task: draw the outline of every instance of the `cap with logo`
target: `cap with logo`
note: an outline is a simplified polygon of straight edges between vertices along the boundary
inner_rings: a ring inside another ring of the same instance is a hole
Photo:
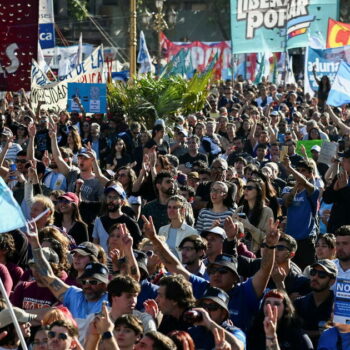
[[[80,201],[78,196],[75,193],[69,192],[66,193],[58,197],[58,199],[63,198],[71,202],[73,202],[78,205]]]
[[[106,283],[107,285],[109,281],[108,278],[109,274],[108,269],[104,264],[98,263],[90,263],[85,266],[85,268],[84,273],[80,276],[79,280],[83,280],[89,278],[93,278],[101,282],[102,283]]]
[[[198,300],[207,299],[209,299],[213,301],[219,305],[227,311],[228,311],[229,296],[226,292],[219,288],[214,287],[210,287],[205,291],[204,295]]]
[[[204,230],[201,232],[201,236],[204,238],[206,238],[207,235],[211,233],[215,234],[223,238],[224,239],[228,238],[227,237],[226,233],[224,229],[218,226],[211,228],[207,230]]]
[[[214,262],[208,265],[208,268],[213,265],[218,265],[226,267],[232,271],[232,272],[238,276],[239,276],[237,269],[238,264],[236,258],[230,255],[225,254],[221,254],[217,256]]]
[[[19,323],[25,323],[30,322],[38,317],[36,316],[38,315],[28,313],[22,309],[21,309],[17,307],[13,307],[13,310],[16,318]],[[5,327],[13,323],[9,309],[5,309],[0,312],[0,320],[1,328]]]
[[[314,263],[311,267],[319,266],[328,273],[333,276],[336,277],[338,272],[337,267],[334,262],[328,259],[321,259]]]
[[[108,187],[107,187],[104,192],[106,196],[111,190],[113,190],[119,194],[119,195],[122,199],[126,199],[126,194],[123,188],[119,185],[112,185]]]
[[[81,242],[76,248],[72,250],[72,253],[77,253],[83,256],[93,256],[97,258],[98,256],[98,250],[96,246],[96,245],[90,242]]]

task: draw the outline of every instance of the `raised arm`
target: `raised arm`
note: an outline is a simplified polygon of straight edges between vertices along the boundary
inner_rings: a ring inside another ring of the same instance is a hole
[[[343,123],[341,119],[335,114],[330,106],[327,105],[326,108],[326,110],[329,114],[333,122],[340,128],[342,132],[346,134],[350,134],[350,127]]]
[[[54,295],[54,296],[63,303],[64,295],[69,288],[69,286],[62,281],[62,280],[55,276],[53,271],[49,263],[46,259],[44,255],[39,241],[37,228],[35,222],[29,224],[31,233],[27,234],[28,241],[31,245],[35,264],[35,269],[39,274],[46,285]]]
[[[259,299],[263,294],[263,293],[266,288],[271,275],[272,269],[274,264],[275,256],[275,247],[278,243],[280,235],[278,229],[279,221],[274,222],[273,219],[270,219],[270,227],[269,231],[266,235],[266,246],[263,251],[261,263],[260,268],[253,277],[252,280],[253,286],[257,296]]]
[[[157,254],[161,260],[164,265],[165,265],[169,272],[183,275],[187,280],[190,278],[190,272],[186,270],[186,269],[182,264],[171,252],[159,238],[154,227],[153,220],[151,216],[147,219],[143,214],[142,219],[144,222],[143,228],[143,232],[147,238],[149,238],[152,242]]]
[[[27,156],[28,160],[35,160],[35,154],[34,145],[36,133],[37,132],[36,128],[35,123],[31,123],[28,127],[29,141],[27,149]]]
[[[316,74],[316,68],[314,64],[313,66],[312,70],[313,74],[313,77],[314,75],[315,81],[318,83],[316,84],[320,84],[321,80],[320,82],[320,78],[319,80]]]

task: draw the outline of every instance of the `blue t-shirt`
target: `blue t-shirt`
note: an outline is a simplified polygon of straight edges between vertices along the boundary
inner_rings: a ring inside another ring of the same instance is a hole
[[[340,337],[339,339],[341,343],[341,345],[340,349],[345,350],[350,349],[350,333],[340,333],[335,326],[324,331],[321,335],[319,339],[318,346],[317,350],[338,350],[337,345],[338,337]]]
[[[316,235],[316,225],[315,221],[314,214],[317,209],[317,202],[319,195],[319,190],[315,188],[314,192],[310,195],[308,195],[308,191],[304,190],[296,194],[291,205],[288,207],[287,214],[287,224],[286,233],[292,236],[294,239],[299,240],[307,239],[309,236]]]
[[[259,299],[256,295],[252,282],[252,278],[249,278],[248,280],[235,286],[227,293],[230,297],[229,304],[229,308],[230,318],[235,326],[245,331],[248,329],[255,314],[259,308]],[[192,283],[193,293],[196,299],[201,298],[206,290],[210,285],[208,281],[195,275],[191,274],[189,281]]]
[[[214,338],[213,333],[203,326],[196,326],[189,328],[188,332],[192,338],[196,346],[196,350],[210,350],[215,349],[215,342]],[[246,338],[244,332],[238,328],[230,325],[225,322],[220,326],[226,330],[233,335],[244,344],[244,350],[246,345]]]
[[[140,311],[144,311],[144,308],[143,303],[148,299],[154,299],[157,297],[159,286],[152,283],[146,279],[143,279],[140,283],[141,289],[140,293],[138,296],[137,300],[136,309]]]

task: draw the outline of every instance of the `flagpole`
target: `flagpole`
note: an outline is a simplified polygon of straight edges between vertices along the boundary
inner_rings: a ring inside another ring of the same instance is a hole
[[[23,350],[28,350],[25,340],[20,327],[17,319],[14,312],[13,307],[9,299],[4,286],[3,283],[2,279],[0,277],[0,290],[7,306],[9,310],[10,314],[12,320],[18,336],[20,340],[21,344]]]
[[[136,16],[137,16],[136,11],[137,7],[136,0],[131,0],[130,5],[130,53],[129,57],[130,71],[130,79],[133,79],[136,74],[136,56],[137,41],[137,37]]]

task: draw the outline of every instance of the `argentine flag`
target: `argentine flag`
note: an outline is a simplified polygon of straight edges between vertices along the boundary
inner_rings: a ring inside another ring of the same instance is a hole
[[[140,34],[140,38],[139,51],[137,59],[137,63],[140,63],[139,74],[149,73],[152,69],[152,63],[151,59],[146,43],[145,37],[143,31],[141,31]]]
[[[0,233],[5,233],[26,226],[26,221],[23,215],[22,211],[20,207],[14,198],[12,192],[8,187],[2,178],[0,176]]]
[[[327,99],[327,104],[331,106],[340,106],[344,104],[350,103],[350,64],[346,63],[345,61],[341,61],[338,71],[333,83]]]

